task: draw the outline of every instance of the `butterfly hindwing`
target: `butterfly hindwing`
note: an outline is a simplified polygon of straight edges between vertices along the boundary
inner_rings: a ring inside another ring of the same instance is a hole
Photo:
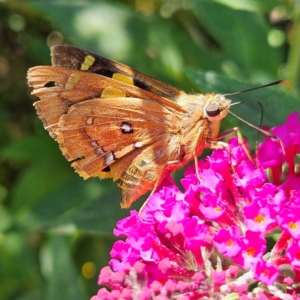
[[[57,140],[64,155],[71,161],[76,160],[71,164],[79,174],[85,178],[98,176],[102,178],[111,177],[118,181],[118,185],[121,189],[122,198],[121,207],[129,207],[131,203],[153,187],[162,176],[167,161],[172,157],[177,157],[180,152],[180,143],[173,144],[172,153],[162,150],[168,143],[175,129],[176,123],[176,118],[160,105],[150,100],[133,98],[117,99],[98,98],[75,104],[67,113],[60,118],[57,133]],[[146,106],[147,111],[141,109]]]
[[[131,98],[117,99],[98,98],[73,105],[69,111],[60,118],[56,132],[58,142],[63,153],[68,160],[72,161],[76,160],[73,165],[78,172],[85,178],[94,176],[98,176],[100,171],[111,165],[131,152],[139,153],[139,149],[148,147],[148,146],[168,139],[176,122],[176,118],[160,105],[150,100]],[[141,110],[144,105],[148,107],[147,111]],[[118,179],[119,174],[113,178]]]
[[[156,142],[156,143],[146,148],[137,156],[134,159],[128,168],[124,171],[120,177],[117,182],[121,190],[121,208],[128,208],[130,204],[144,194],[149,190],[155,188],[162,179],[164,175],[166,169],[165,162],[166,157],[162,156],[161,148],[162,144],[160,142]]]

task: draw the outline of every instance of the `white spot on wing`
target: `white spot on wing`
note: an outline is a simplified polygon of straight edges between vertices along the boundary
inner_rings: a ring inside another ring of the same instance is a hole
[[[134,145],[135,148],[139,148],[143,147],[143,144],[140,142],[136,142]]]
[[[114,162],[115,162],[115,160],[114,153],[112,152],[110,152],[106,154],[104,158],[104,165],[108,166]]]
[[[124,134],[128,133],[132,133],[133,131],[132,125],[130,123],[124,122],[120,125],[122,126],[120,127],[122,131]]]
[[[86,124],[88,125],[92,125],[93,123],[93,117],[90,117],[86,119]]]

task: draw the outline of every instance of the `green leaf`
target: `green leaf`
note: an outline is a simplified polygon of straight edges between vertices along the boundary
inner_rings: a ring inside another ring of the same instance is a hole
[[[192,8],[200,23],[212,36],[220,46],[220,50],[216,49],[216,53],[221,51],[225,51],[227,56],[227,61],[223,61],[223,68],[229,69],[232,75],[259,79],[272,80],[276,79],[277,71],[281,58],[281,50],[277,48],[272,48],[267,41],[267,37],[270,27],[264,20],[264,15],[249,11],[243,10],[235,10],[225,5],[209,0],[204,0],[200,1],[194,0],[190,0]],[[234,34],[231,33],[234,29]]]
[[[99,179],[91,179],[88,181],[84,181],[74,173],[74,178],[68,181],[43,197],[35,204],[29,206],[16,215],[14,226],[23,230],[49,230],[71,234],[77,231],[94,233],[108,235],[112,235],[112,230],[115,226],[117,220],[128,215],[128,210],[121,210],[119,202],[120,197],[119,192],[115,184],[110,181],[100,183]]]
[[[47,135],[44,136],[28,137],[22,140],[17,141],[2,150],[2,158],[9,161],[30,162],[20,175],[18,180],[11,192],[11,208],[14,213],[13,218],[12,229],[25,231],[32,230],[47,230],[57,228],[66,232],[73,232],[77,230],[101,233],[104,234],[111,234],[117,220],[127,215],[129,211],[120,209],[120,196],[119,191],[115,183],[110,180],[102,181],[98,179],[90,179],[86,182],[79,176],[74,171],[58,149],[58,145]]]
[[[27,168],[20,173],[19,178],[12,191],[12,197],[11,206],[14,211],[19,211],[39,201],[39,198],[60,185],[72,175],[71,169],[66,161],[61,154],[55,142],[47,135],[43,137],[39,136],[33,137],[28,137],[15,142],[3,149],[2,154],[3,159],[8,161],[31,162]]]
[[[55,235],[57,236],[49,236],[48,242],[43,245],[41,256],[41,262],[42,272],[46,280],[46,289],[44,297],[45,300],[70,299],[78,300],[87,299],[87,295],[83,291],[79,278],[79,275],[74,264],[71,256],[72,250],[72,244],[70,238],[63,236]]]
[[[40,277],[39,268],[37,263],[36,254],[32,250],[32,245],[38,240],[38,236],[34,234],[32,235],[22,235],[15,233],[7,233],[1,235],[0,252],[0,281],[1,299],[18,299],[13,296],[17,292],[23,290],[30,294],[33,290],[37,290],[42,283],[42,279]]]
[[[212,0],[214,1],[227,6],[233,9],[240,10],[246,10],[250,11],[263,12],[271,10],[273,7],[278,5],[277,1],[271,0],[263,0],[265,1],[257,0],[249,0],[245,1],[237,0]]]

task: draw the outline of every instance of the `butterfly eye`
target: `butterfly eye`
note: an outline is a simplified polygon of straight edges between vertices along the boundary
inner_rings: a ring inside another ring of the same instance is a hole
[[[219,105],[217,105],[213,103],[209,103],[205,108],[205,112],[208,118],[209,117],[213,117],[218,116],[221,112],[221,111],[218,106]]]

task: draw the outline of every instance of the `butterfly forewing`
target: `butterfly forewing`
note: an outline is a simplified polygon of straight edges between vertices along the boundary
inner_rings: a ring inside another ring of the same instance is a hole
[[[34,104],[34,105],[47,130],[55,137],[55,131],[60,117],[67,112],[69,107],[79,102],[101,97],[108,89],[110,91],[109,96],[113,97],[116,95],[126,97],[132,97],[155,100],[170,110],[174,111],[185,112],[183,108],[175,103],[167,99],[123,82],[99,75],[58,67],[42,66],[31,68],[28,73],[28,84],[34,88],[33,94],[42,99]],[[54,86],[44,87],[49,83]]]
[[[167,139],[176,123],[176,118],[160,105],[150,100],[130,98],[103,99],[99,98],[82,102],[72,106],[68,113],[61,117],[58,126],[57,135],[57,139],[64,154],[69,160],[74,160],[83,157],[80,161],[76,162],[87,175],[87,177],[96,176],[98,172],[120,159],[130,152]],[[150,109],[146,111],[141,109],[146,105]]]
[[[86,71],[109,77],[113,77],[114,74],[122,74],[129,78],[131,77],[133,85],[139,87],[152,93],[173,100],[185,93],[168,84],[162,82],[120,63],[103,57],[88,51],[69,46],[56,46],[51,48],[52,64],[54,66],[58,66],[71,69]]]

